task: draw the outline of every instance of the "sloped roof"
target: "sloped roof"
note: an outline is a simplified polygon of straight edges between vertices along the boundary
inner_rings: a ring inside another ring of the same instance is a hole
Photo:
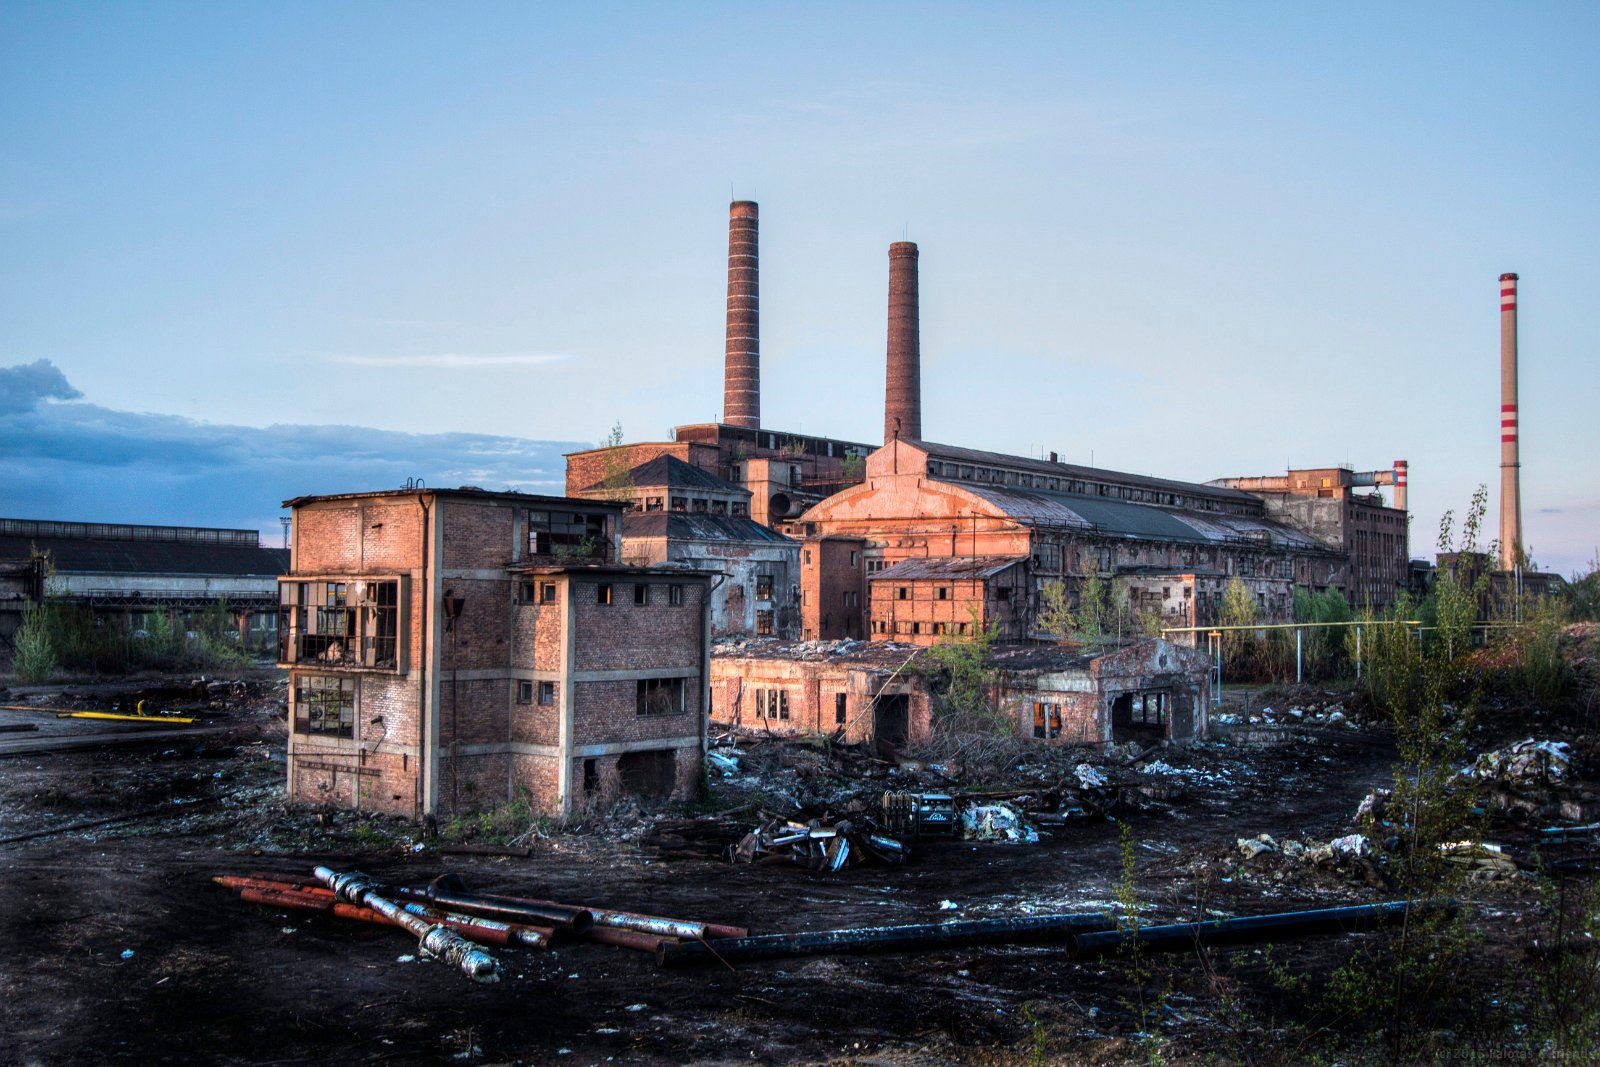
[[[1117,537],[1134,537],[1201,545],[1250,542],[1310,550],[1328,550],[1327,546],[1300,530],[1269,519],[1161,507],[1100,497],[1025,489],[999,488],[962,482],[947,482],[991,503],[1009,518],[1045,526],[1077,528]]]
[[[947,580],[977,580],[991,577],[1023,561],[1028,557],[1014,556],[954,556],[950,557],[925,557],[905,560],[868,577],[870,581],[889,580]]]
[[[166,541],[105,540],[62,538],[0,537],[0,557],[27,557],[34,548],[49,553],[50,561],[58,573],[153,575],[236,576],[274,578],[289,571],[289,550],[236,544]]]
[[[748,491],[709,472],[670,455],[662,454],[631,468],[628,473],[632,488],[684,488],[749,495]],[[602,479],[585,488],[582,492],[600,492],[613,488],[606,484],[607,479]]]
[[[744,516],[729,516],[695,512],[673,512],[667,511],[645,512],[632,511],[625,514],[622,523],[622,537],[627,538],[665,538],[676,541],[725,541],[751,543],[796,544],[792,539]]]
[[[1038,472],[1051,476],[1103,481],[1117,484],[1259,504],[1259,498],[1245,491],[1205,484],[1121,472],[1105,469],[1051,461],[924,441],[906,441],[910,445],[922,449],[933,459],[1007,467]]]

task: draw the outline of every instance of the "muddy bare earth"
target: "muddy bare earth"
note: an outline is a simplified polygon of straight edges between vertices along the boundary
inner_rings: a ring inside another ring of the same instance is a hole
[[[908,864],[823,874],[786,866],[736,866],[706,858],[655,858],[639,848],[638,833],[606,830],[536,836],[529,858],[444,855],[402,824],[288,811],[281,804],[283,729],[278,693],[264,681],[198,723],[217,732],[92,747],[0,753],[0,957],[0,1000],[6,1007],[0,1063],[598,1062],[1118,1062],[1147,1059],[1138,1036],[1151,1027],[1144,988],[1113,963],[1075,962],[1052,946],[975,948],[906,956],[840,956],[661,972],[648,955],[595,944],[502,951],[503,980],[479,986],[439,963],[418,961],[416,943],[398,930],[245,903],[210,881],[214,874],[272,871],[304,876],[316,862],[418,884],[451,870],[475,888],[736,924],[767,932],[1109,908],[1130,889],[1122,857],[1129,841],[1136,861],[1131,885],[1157,916],[1244,914],[1383,899],[1383,891],[1346,875],[1240,864],[1238,838],[1328,839],[1347,834],[1361,798],[1390,777],[1393,752],[1381,731],[1348,725],[1249,724],[1247,714],[1189,753],[1163,753],[1171,795],[1145,809],[1051,827],[1039,845],[921,844]],[[1160,1025],[1169,1058],[1237,1058],[1236,1016],[1215,993],[1219,983],[1252,984],[1271,964],[1259,948],[1223,952],[1221,966],[1177,962],[1164,979]],[[1480,922],[1512,931],[1528,905],[1513,887],[1483,883]],[[1297,964],[1329,967],[1348,955],[1354,938],[1300,943]],[[154,809],[153,815],[17,840],[26,835]],[[0,732],[0,745],[33,735]]]

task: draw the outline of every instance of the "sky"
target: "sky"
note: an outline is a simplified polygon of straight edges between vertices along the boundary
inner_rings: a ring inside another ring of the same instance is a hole
[[[673,425],[716,419],[721,403],[727,200],[760,201],[763,423],[866,442],[881,432],[888,244],[909,237],[921,250],[924,434],[928,439],[1192,480],[1342,463],[1367,471],[1410,460],[1413,555],[1430,555],[1442,511],[1464,509],[1478,484],[1498,492],[1498,274],[1520,272],[1524,538],[1539,565],[1570,574],[1600,548],[1600,316],[1594,296],[1600,269],[1600,5],[1158,3],[735,5],[8,3],[0,5],[0,516],[252,526],[276,534],[282,499],[303,493],[389,488],[405,480],[557,491],[564,451],[598,441],[618,422],[628,440],[663,440]]]

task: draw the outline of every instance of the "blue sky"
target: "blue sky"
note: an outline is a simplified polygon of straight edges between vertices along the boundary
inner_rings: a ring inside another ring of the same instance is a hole
[[[296,492],[374,487],[406,477],[550,488],[560,482],[559,452],[621,423],[629,440],[661,438],[672,424],[713,419],[719,409],[728,192],[761,201],[764,416],[770,426],[870,440],[881,423],[886,245],[907,235],[921,245],[925,432],[932,439],[1194,479],[1348,461],[1363,470],[1411,460],[1415,554],[1429,551],[1439,514],[1498,477],[1497,274],[1522,273],[1523,451],[1527,540],[1543,565],[1570,572],[1600,545],[1596,280],[1600,239],[1600,5],[953,4],[949,5],[27,4],[0,6],[0,368],[0,502],[2,514],[276,526],[277,501]]]

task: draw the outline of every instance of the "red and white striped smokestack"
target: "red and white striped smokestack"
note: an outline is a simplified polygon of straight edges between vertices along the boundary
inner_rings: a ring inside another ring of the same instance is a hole
[[[1501,474],[1499,528],[1499,562],[1502,570],[1513,570],[1523,559],[1520,488],[1518,382],[1517,273],[1505,273],[1500,276],[1501,372]]]
[[[1393,465],[1394,479],[1394,508],[1403,511],[1408,511],[1408,460],[1396,460]]]
[[[889,248],[890,272],[889,276],[885,422],[884,441],[888,443],[897,439],[921,440],[920,349],[918,275],[918,246],[911,242],[895,242]]]
[[[729,239],[725,355],[725,390],[723,420],[726,424],[749,428],[760,428],[758,206],[754,201],[733,201],[729,210]]]

